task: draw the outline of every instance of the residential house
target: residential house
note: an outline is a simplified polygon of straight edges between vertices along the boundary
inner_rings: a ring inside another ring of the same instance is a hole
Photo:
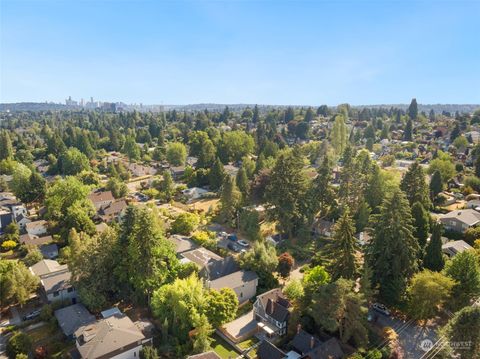
[[[335,223],[333,221],[329,221],[324,219],[316,219],[313,224],[312,229],[312,234],[315,235],[323,236],[328,237],[332,235],[333,233],[333,228]]]
[[[36,235],[32,235],[27,233],[25,234],[20,235],[19,240],[20,244],[27,245],[39,246],[47,244],[53,241],[53,240],[52,236],[44,236],[40,237]]]
[[[181,165],[183,166],[174,166],[170,167],[170,172],[172,176],[173,180],[178,181],[182,179],[185,173],[185,166]]]
[[[74,336],[75,332],[81,327],[95,322],[95,316],[90,313],[82,304],[78,303],[56,310],[54,314],[61,329],[65,336],[69,339],[75,339]]]
[[[462,240],[457,240],[455,241],[450,241],[442,245],[442,252],[446,254],[450,258],[455,256],[456,254],[461,253],[464,251],[473,249],[473,247],[469,245],[469,244]]]
[[[190,200],[195,200],[203,197],[209,191],[202,188],[196,187],[191,187],[193,188],[188,188],[182,191],[182,194],[188,198]]]
[[[282,336],[286,334],[288,326],[288,321],[290,314],[289,308],[291,307],[290,303],[282,292],[280,288],[276,288],[257,296],[256,300],[253,307],[255,320],[257,320],[260,331],[264,332],[265,336],[271,338],[277,336]]]
[[[260,359],[283,359],[288,358],[286,353],[280,349],[275,345],[268,340],[266,339],[262,341],[258,347],[257,352],[257,358]]]
[[[169,237],[168,240],[169,241],[175,246],[175,250],[177,254],[177,255],[181,255],[182,253],[190,251],[195,249],[198,248],[198,245],[194,243],[191,239],[185,236],[179,235],[176,234]]]
[[[444,226],[445,229],[457,232],[465,232],[468,228],[476,226],[480,223],[480,213],[475,210],[471,209],[461,209],[452,211],[440,217],[439,220]]]
[[[140,352],[145,345],[151,345],[152,340],[151,331],[151,327],[146,326],[141,322],[134,322],[127,316],[123,314],[117,314],[110,317],[96,321],[95,323],[84,325],[75,331],[76,345],[79,355],[83,359],[111,358],[120,359],[138,359],[140,356]]]
[[[106,207],[113,203],[115,200],[111,191],[95,191],[88,195],[88,197],[94,205],[97,211],[104,207]]]
[[[221,260],[211,261],[205,265],[203,269],[200,272],[200,276],[205,279],[206,285],[210,289],[220,290],[227,287],[232,289],[235,292],[240,303],[244,303],[255,296],[258,283],[258,277],[256,273],[252,271],[241,270],[235,260],[231,255]]]
[[[48,224],[46,220],[36,220],[38,221],[34,221],[27,223],[26,222],[25,228],[26,232],[31,235],[35,235],[40,236],[47,233]]]
[[[119,199],[104,207],[100,209],[99,214],[100,218],[105,222],[111,222],[115,220],[119,220],[122,216],[128,206],[125,200],[123,199]]]
[[[156,169],[152,167],[139,164],[135,163],[129,163],[128,166],[129,171],[131,172],[134,177],[139,177],[150,176],[156,174]]]
[[[69,270],[67,265],[61,265],[55,260],[44,259],[29,268],[32,273],[40,279],[42,287],[42,292],[41,292],[43,299],[49,303],[59,301],[71,301],[74,305],[77,300],[77,294],[70,282],[71,278],[71,273]]]

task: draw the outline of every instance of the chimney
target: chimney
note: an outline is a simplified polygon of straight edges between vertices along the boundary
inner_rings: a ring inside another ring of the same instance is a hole
[[[310,343],[310,349],[313,349],[314,348],[315,340],[313,336],[311,336]]]
[[[299,334],[301,330],[302,327],[300,323],[297,325],[297,334]]]

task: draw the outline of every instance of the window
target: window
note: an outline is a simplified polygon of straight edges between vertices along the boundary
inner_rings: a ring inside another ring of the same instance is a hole
[[[134,357],[138,356],[135,354],[137,354],[135,350],[134,353]]]
[[[243,292],[241,292],[240,295],[241,298],[243,298]]]
[[[60,296],[58,295],[60,294],[59,291],[55,291],[53,294],[54,297]]]
[[[73,287],[71,287],[67,289],[68,294],[69,293],[73,292]]]

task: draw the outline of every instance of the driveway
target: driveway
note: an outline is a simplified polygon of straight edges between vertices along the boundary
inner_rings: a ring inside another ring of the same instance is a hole
[[[421,357],[425,354],[425,351],[420,347],[422,342],[427,339],[435,343],[436,341],[436,327],[426,327],[425,329],[417,325],[415,321],[411,320],[406,321],[393,317],[388,317],[377,312],[372,311],[373,314],[379,316],[375,324],[381,328],[388,327],[393,328],[398,335],[399,345],[403,350],[405,358],[413,359],[417,359]]]

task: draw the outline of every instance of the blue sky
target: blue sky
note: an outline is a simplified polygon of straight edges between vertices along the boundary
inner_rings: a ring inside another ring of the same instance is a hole
[[[413,96],[421,103],[480,103],[480,1],[458,0],[397,0],[303,1],[299,0],[149,1],[80,1],[68,0],[44,1],[0,0],[0,102],[35,101],[62,101],[69,95],[76,99],[93,97],[102,100],[150,104],[184,104],[205,102],[314,105],[343,103],[362,104],[408,103]]]

